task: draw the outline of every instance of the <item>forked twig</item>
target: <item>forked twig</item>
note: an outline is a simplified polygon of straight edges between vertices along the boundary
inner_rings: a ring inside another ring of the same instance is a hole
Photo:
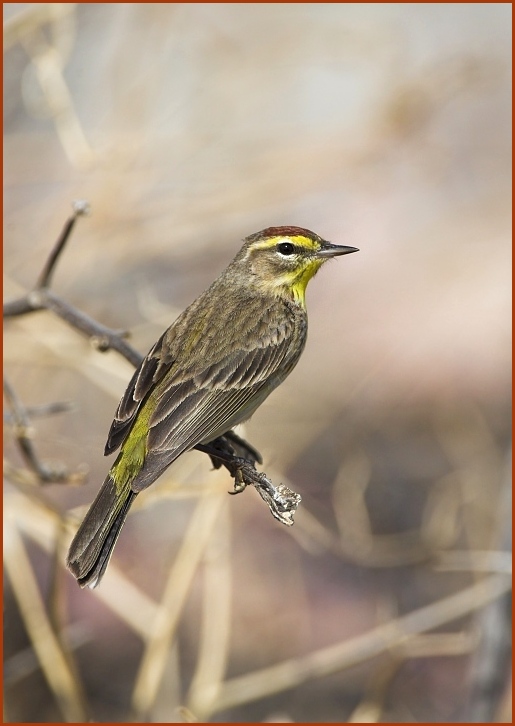
[[[22,455],[29,468],[36,474],[41,483],[69,483],[83,477],[79,472],[70,473],[62,464],[51,464],[41,461],[34,446],[31,433],[32,429],[30,422],[28,410],[23,404],[8,381],[4,378],[4,396],[10,409],[10,422],[13,427],[16,441]],[[63,404],[60,404],[61,410],[69,409],[69,405],[63,409]]]

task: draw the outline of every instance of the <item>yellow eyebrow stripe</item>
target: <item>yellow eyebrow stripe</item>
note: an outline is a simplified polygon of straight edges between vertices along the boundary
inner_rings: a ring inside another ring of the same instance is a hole
[[[249,249],[255,250],[272,248],[283,242],[290,242],[293,244],[308,250],[317,250],[319,246],[316,242],[309,238],[302,235],[292,235],[284,236],[281,235],[273,237],[255,243],[250,245]]]

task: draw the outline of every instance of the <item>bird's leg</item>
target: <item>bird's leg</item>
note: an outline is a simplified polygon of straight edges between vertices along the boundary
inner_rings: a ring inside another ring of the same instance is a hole
[[[242,467],[246,468],[250,466],[254,469],[256,463],[262,464],[262,458],[259,452],[245,440],[240,437],[232,430],[228,430],[225,434],[210,442],[208,446],[200,445],[195,447],[209,455],[215,469],[217,469],[224,464],[230,470],[231,474],[235,479],[235,494],[243,490],[246,485],[241,474]]]
[[[232,444],[236,451],[241,450],[243,458],[245,458],[255,463],[262,464],[263,460],[261,455],[257,449],[256,449],[245,440],[239,436],[232,430],[228,430],[221,438],[228,440]]]
[[[225,463],[235,456],[234,448],[222,437],[220,437],[206,445],[200,444],[194,447],[198,450],[208,454],[215,469],[218,469]]]
[[[198,444],[195,448],[209,455],[216,469],[223,465],[234,479],[234,489],[230,494],[241,493],[250,483],[256,488],[261,497],[267,504],[273,516],[287,526],[293,525],[293,517],[302,497],[283,484],[275,487],[265,473],[256,471],[255,462],[261,460],[254,457],[247,458],[236,455],[235,449],[239,448],[248,453],[259,454],[231,431],[229,436],[225,435],[218,438],[208,444]]]
[[[214,467],[218,469],[222,464],[226,467],[235,481],[233,494],[239,493],[244,490],[247,484],[251,483],[254,477],[250,475],[251,470],[257,476],[254,460],[241,457],[236,455],[234,448],[230,442],[223,435],[208,444],[198,444],[195,448],[209,455]]]
[[[237,468],[234,473],[234,482],[233,491],[228,492],[229,494],[234,495],[240,493],[245,490],[247,484],[244,479],[242,468]]]

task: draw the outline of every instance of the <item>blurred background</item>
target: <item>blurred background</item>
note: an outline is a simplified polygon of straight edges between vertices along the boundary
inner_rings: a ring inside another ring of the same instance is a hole
[[[511,721],[507,658],[511,632],[508,618],[511,398],[511,4],[202,4],[6,4],[4,16],[4,297],[12,300],[33,288],[76,198],[90,201],[92,215],[79,220],[56,270],[52,290],[88,315],[117,330],[130,330],[130,344],[144,354],[176,316],[231,260],[245,236],[268,226],[295,225],[309,228],[335,243],[360,247],[360,252],[326,266],[307,291],[311,336],[297,369],[240,432],[262,452],[266,474],[303,495],[293,528],[276,522],[254,489],[229,498],[232,480],[198,452],[187,453],[136,502],[99,589],[82,592],[63,566],[68,543],[111,464],[101,455],[114,411],[131,375],[131,365],[114,352],[101,354],[84,337],[47,311],[8,319],[4,328],[5,376],[30,418],[29,433],[41,462],[66,469],[65,483],[42,483],[22,457],[10,405],[5,432],[5,721],[239,721],[392,722]],[[47,405],[65,401],[73,407],[51,416]]]

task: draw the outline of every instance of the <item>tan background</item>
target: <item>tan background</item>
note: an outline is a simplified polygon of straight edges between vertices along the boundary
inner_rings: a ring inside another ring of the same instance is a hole
[[[263,453],[265,472],[302,493],[303,503],[291,531],[274,521],[253,490],[231,499],[227,475],[211,473],[208,460],[197,453],[184,456],[141,500],[125,527],[104,583],[95,593],[81,592],[61,567],[72,526],[94,496],[109,464],[101,455],[110,421],[132,369],[114,353],[100,355],[87,341],[45,312],[9,321],[5,330],[5,372],[26,406],[72,399],[75,410],[33,422],[40,457],[89,470],[84,487],[46,486],[43,492],[6,485],[7,551],[12,564],[24,551],[57,634],[64,629],[77,669],[49,662],[27,635],[21,596],[6,588],[6,703],[8,720],[125,720],[133,703],[137,720],[174,721],[186,718],[184,705],[200,720],[453,721],[462,715],[470,691],[478,621],[469,618],[445,624],[449,639],[368,658],[284,690],[276,673],[265,672],[258,697],[224,681],[344,642],[408,612],[469,587],[482,576],[473,552],[498,549],[503,530],[501,489],[508,463],[510,400],[510,177],[510,4],[98,4],[5,4],[4,149],[5,297],[13,297],[32,287],[75,199],[88,199],[93,215],[81,220],[57,270],[53,289],[104,324],[132,330],[131,343],[143,354],[172,320],[228,263],[245,235],[271,225],[291,224],[308,227],[335,243],[360,247],[360,252],[325,267],[309,288],[310,337],[303,359],[290,378],[259,411],[243,432]],[[173,638],[152,631],[172,567],[171,595],[160,612]],[[5,452],[12,466],[23,466],[8,428]],[[64,692],[47,680],[52,667],[62,673]],[[457,549],[467,571],[449,569]],[[191,572],[173,569],[180,552]]]

